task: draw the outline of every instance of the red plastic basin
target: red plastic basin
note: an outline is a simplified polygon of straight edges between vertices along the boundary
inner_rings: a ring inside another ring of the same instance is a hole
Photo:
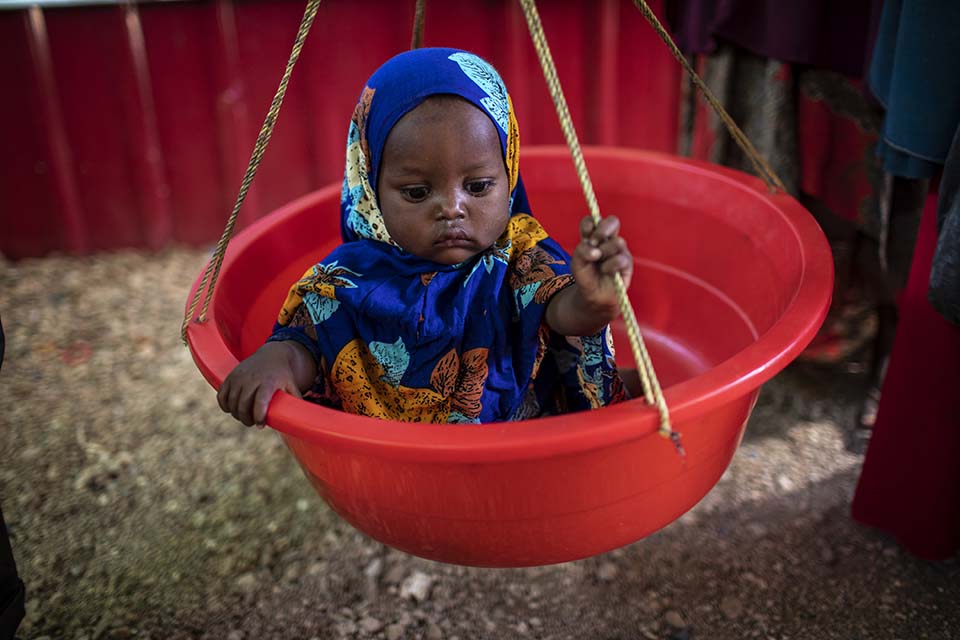
[[[340,515],[363,532],[393,547],[427,558],[466,565],[507,567],[555,563],[593,555],[640,539],[681,516],[708,492],[729,464],[762,383],[784,368],[810,341],[826,315],[834,273],[828,244],[810,214],[789,195],[770,195],[759,180],[731,170],[661,154],[613,148],[588,148],[584,152],[604,215],[617,214],[637,261],[630,293],[677,431],[681,432],[687,455],[681,458],[657,432],[657,413],[640,399],[595,411],[528,421],[472,426],[402,424],[345,414],[279,394],[270,405],[268,424],[279,431],[319,494]],[[339,183],[297,200],[251,226],[231,241],[206,323],[190,325],[187,339],[199,369],[214,387],[266,338],[290,284],[339,242]],[[521,168],[535,215],[562,245],[572,249],[585,205],[566,147],[525,149]],[[632,362],[626,337],[618,330],[619,365]]]

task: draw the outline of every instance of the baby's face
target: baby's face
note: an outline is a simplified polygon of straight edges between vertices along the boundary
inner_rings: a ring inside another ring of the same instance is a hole
[[[495,125],[480,109],[461,99],[450,96],[435,96],[428,99],[402,117],[390,132],[385,144],[378,181],[379,203],[387,230],[395,242],[411,254],[443,264],[458,264],[489,248],[503,232],[509,219],[509,185]]]

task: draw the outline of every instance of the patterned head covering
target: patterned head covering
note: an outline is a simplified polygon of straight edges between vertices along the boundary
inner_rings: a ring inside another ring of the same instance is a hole
[[[616,367],[608,328],[595,336],[566,338],[551,331],[544,322],[545,309],[553,295],[574,281],[569,272],[569,257],[532,217],[519,172],[519,131],[508,92],[495,69],[476,55],[455,49],[427,48],[402,53],[385,63],[369,80],[361,94],[349,127],[341,206],[341,232],[344,243],[292,285],[270,340],[295,340],[308,349],[318,363],[318,378],[305,398],[354,413],[401,421],[444,422],[493,422],[601,406],[624,397]],[[496,126],[511,191],[511,216],[501,236],[491,247],[458,265],[443,265],[409,254],[396,244],[385,228],[376,190],[377,175],[388,133],[402,117],[432,95],[457,95],[483,111]]]
[[[441,94],[458,95],[483,111],[496,125],[511,192],[511,213],[529,212],[529,207],[519,174],[519,130],[510,98],[498,73],[490,64],[472,53],[448,48],[422,48],[395,56],[374,73],[361,94],[350,125],[347,144],[347,162],[341,202],[341,230],[344,242],[365,238],[394,244],[386,230],[378,204],[376,188],[381,159],[388,134],[401,118],[431,96]]]

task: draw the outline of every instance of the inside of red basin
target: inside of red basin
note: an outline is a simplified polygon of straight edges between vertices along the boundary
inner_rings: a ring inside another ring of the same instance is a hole
[[[682,433],[687,455],[682,459],[657,432],[658,414],[640,398],[596,411],[519,422],[454,427],[390,422],[345,414],[279,394],[271,402],[267,424],[282,433],[310,480],[333,508],[360,529],[386,543],[431,559],[485,566],[515,566],[571,560],[622,545],[662,527],[695,504],[719,478],[732,457],[760,385],[787,365],[810,341],[826,315],[834,273],[828,245],[811,215],[787,194],[770,194],[758,179],[712,165],[649,152],[610,148],[587,148],[584,153],[604,215],[617,214],[637,262],[629,293],[676,428]],[[339,184],[303,197],[251,226],[231,241],[206,323],[189,325],[188,341],[200,371],[215,388],[240,360],[257,349],[269,333],[289,285],[339,243]],[[566,147],[525,149],[520,166],[534,213],[552,236],[568,249],[574,247],[585,203]],[[633,364],[621,323],[614,324],[620,367]]]

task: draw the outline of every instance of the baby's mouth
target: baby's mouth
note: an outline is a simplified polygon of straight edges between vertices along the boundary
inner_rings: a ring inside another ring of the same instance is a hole
[[[471,244],[471,240],[466,231],[461,228],[449,228],[443,230],[437,237],[434,244],[439,246],[448,247],[453,247],[466,246]]]

